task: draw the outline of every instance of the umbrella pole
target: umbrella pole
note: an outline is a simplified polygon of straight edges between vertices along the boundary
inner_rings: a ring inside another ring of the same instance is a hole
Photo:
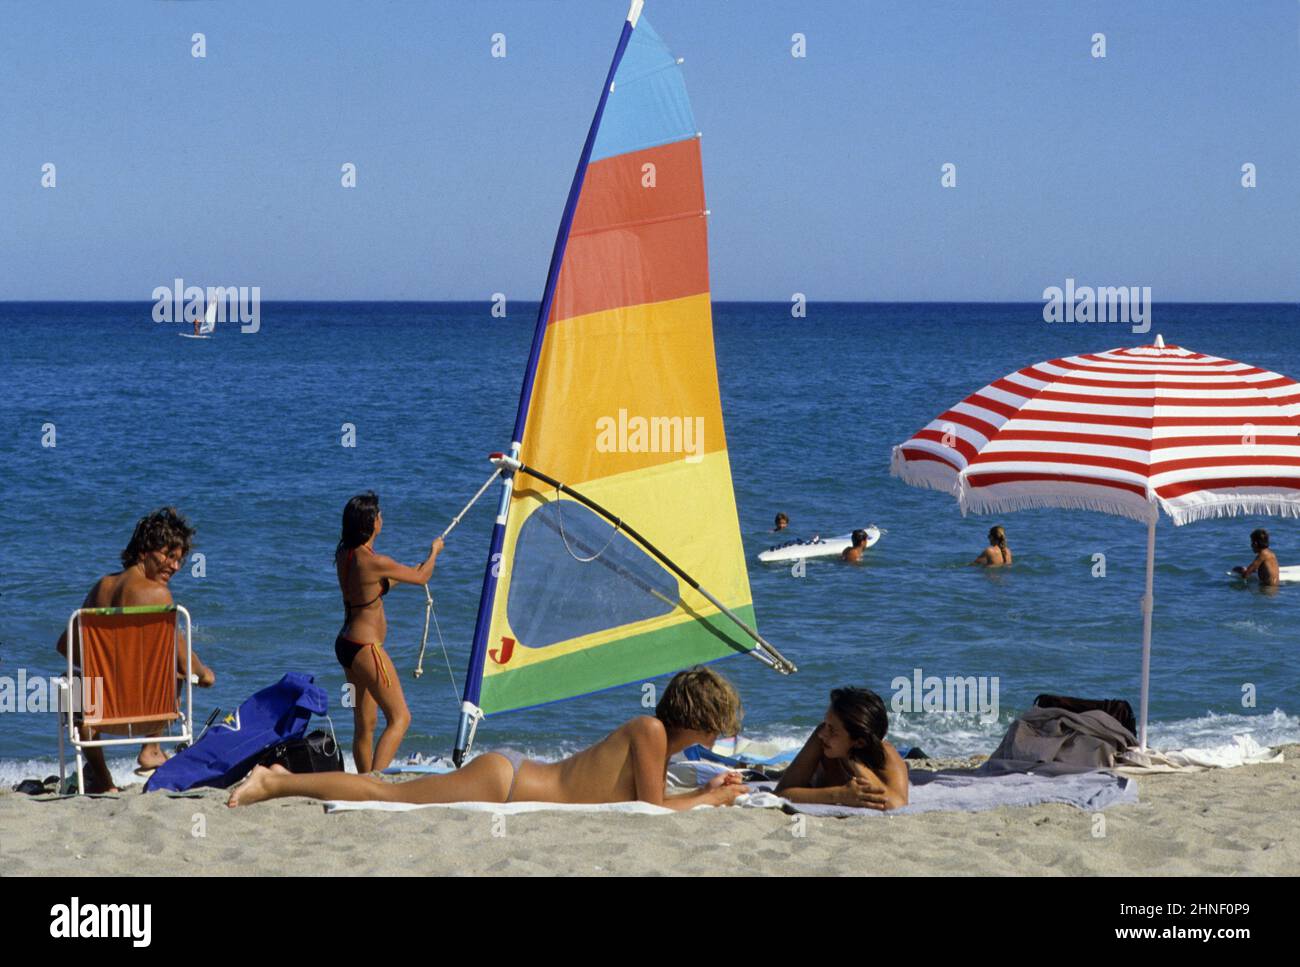
[[[1147,747],[1147,730],[1149,695],[1150,653],[1152,633],[1153,589],[1156,525],[1156,516],[1153,512],[1148,523],[1145,593],[1142,600],[1143,628],[1142,662],[1141,671],[1139,737],[1139,746],[1144,752]]]

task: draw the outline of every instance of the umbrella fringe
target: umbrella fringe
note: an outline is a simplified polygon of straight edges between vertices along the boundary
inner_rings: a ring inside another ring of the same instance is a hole
[[[1212,501],[1176,508],[1164,504],[1163,508],[1177,526],[1209,519],[1228,517],[1273,516],[1288,518],[1300,518],[1300,501],[1278,496],[1266,496],[1252,497],[1244,494],[1225,501]]]
[[[899,478],[908,485],[948,493],[954,497],[957,493],[956,473],[949,466],[929,461],[922,463],[907,460],[903,455],[901,446],[894,446],[889,467],[891,475]]]
[[[1082,495],[1024,494],[989,496],[964,488],[959,497],[962,513],[983,515],[1029,509],[1053,508],[1071,510],[1087,510],[1125,517],[1143,523],[1148,522],[1154,510],[1154,504],[1147,511],[1135,504]]]

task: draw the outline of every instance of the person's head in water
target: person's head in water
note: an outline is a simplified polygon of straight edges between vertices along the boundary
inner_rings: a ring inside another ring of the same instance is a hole
[[[991,545],[997,546],[1005,550],[1007,544],[1007,540],[1004,528],[1000,525],[996,525],[988,531],[988,539]]]
[[[161,577],[165,582],[179,570],[182,559],[189,553],[195,529],[174,507],[164,507],[139,519],[129,543],[119,556],[124,569],[140,563],[150,578]]]
[[[857,529],[852,532],[852,547],[865,547],[868,539],[868,535],[866,529]]]
[[[829,758],[851,758],[875,770],[883,769],[886,760],[883,743],[888,727],[888,718],[885,706],[879,695],[869,689],[852,687],[842,687],[831,691],[830,702],[820,733],[824,753]]]
[[[778,531],[786,529],[789,522],[787,515],[783,512],[778,512],[775,517],[774,524],[774,529]]]
[[[1257,528],[1251,534],[1251,546],[1253,551],[1258,552],[1269,548],[1270,539],[1267,530],[1261,528]]]
[[[743,712],[739,696],[729,681],[714,670],[705,666],[698,666],[676,673],[665,688],[654,713],[665,727],[728,736],[737,735],[740,730]]]
[[[372,491],[368,491],[350,498],[342,513],[342,535],[336,547],[335,559],[336,563],[348,552],[366,543],[382,530],[382,518],[379,507],[379,497]]]

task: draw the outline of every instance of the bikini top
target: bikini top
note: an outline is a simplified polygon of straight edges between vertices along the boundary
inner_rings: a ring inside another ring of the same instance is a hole
[[[348,602],[346,595],[346,584],[351,565],[355,556],[355,548],[349,550],[344,562],[343,578],[344,590],[344,602],[346,614],[349,620],[353,609],[363,609],[375,603],[388,593],[390,586],[390,581],[386,578],[380,578],[380,591],[374,598],[362,604],[355,605]]]

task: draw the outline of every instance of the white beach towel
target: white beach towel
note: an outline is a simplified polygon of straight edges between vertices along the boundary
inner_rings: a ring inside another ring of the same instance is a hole
[[[1261,746],[1250,734],[1235,735],[1231,743],[1212,747],[1162,751],[1148,749],[1144,752],[1132,747],[1119,755],[1116,771],[1128,775],[1177,772],[1198,772],[1214,768],[1230,768],[1251,764],[1283,763],[1283,753]]]
[[[366,810],[399,812],[432,808],[453,809],[511,815],[530,812],[551,811],[585,813],[603,813],[608,812],[653,815],[673,814],[674,810],[638,801],[614,803],[572,804],[537,802],[522,802],[500,803],[476,802],[436,804],[418,804],[377,801],[326,801],[324,805],[326,813]]]

